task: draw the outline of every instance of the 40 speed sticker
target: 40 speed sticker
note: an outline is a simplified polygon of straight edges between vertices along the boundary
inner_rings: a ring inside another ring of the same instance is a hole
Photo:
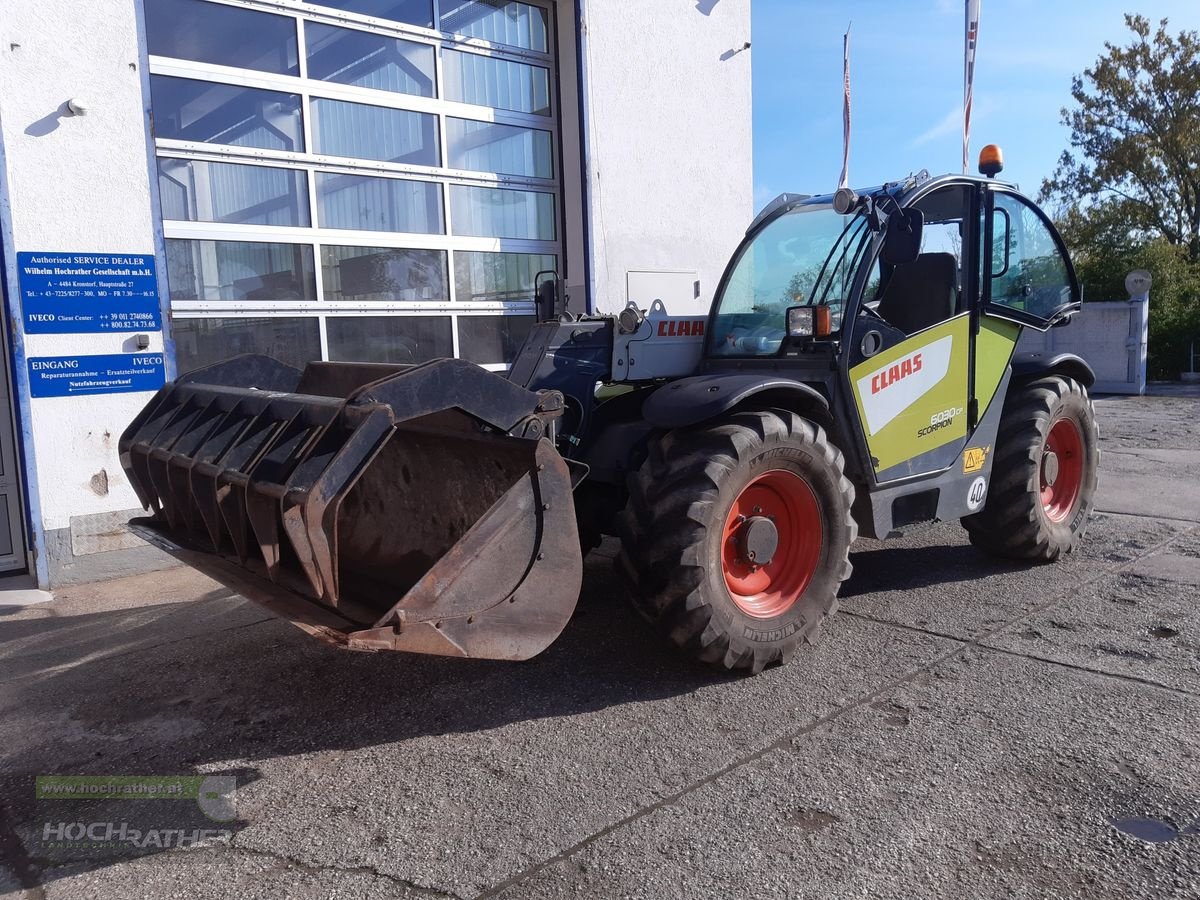
[[[987,480],[981,476],[974,479],[970,486],[967,497],[967,504],[970,511],[974,512],[979,510],[983,505],[985,501],[987,492]]]

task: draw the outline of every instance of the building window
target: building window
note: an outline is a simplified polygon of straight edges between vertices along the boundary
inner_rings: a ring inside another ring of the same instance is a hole
[[[292,18],[203,0],[145,0],[148,54],[202,63],[289,75],[299,75],[298,52],[295,23]]]
[[[302,5],[284,0],[145,0],[151,88],[173,328],[180,372],[238,353],[267,353],[294,365],[317,359],[412,363],[454,354],[499,369],[509,362],[534,321],[533,287],[537,272],[556,269],[562,255],[557,219],[560,204],[559,125],[553,90],[557,69],[551,38],[553,7],[547,0],[310,0]]]

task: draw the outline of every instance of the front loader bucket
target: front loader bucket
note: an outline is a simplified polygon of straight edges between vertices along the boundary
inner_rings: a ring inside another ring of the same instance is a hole
[[[311,362],[303,372],[266,357],[246,355],[194,371],[163,387],[122,435],[121,462],[144,506],[154,514],[129,523],[134,533],[327,641],[358,650],[385,649],[470,657],[519,660],[535,656],[558,636],[573,612],[581,584],[582,562],[567,466],[550,441],[563,399],[557,392],[531,392],[466,361],[445,359],[414,366]]]

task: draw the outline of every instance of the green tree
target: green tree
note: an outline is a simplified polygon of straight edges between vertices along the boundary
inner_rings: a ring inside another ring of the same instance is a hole
[[[1043,182],[1042,201],[1056,200],[1061,212],[1080,211],[1100,230],[1115,229],[1144,237],[1161,237],[1172,245],[1182,247],[1193,262],[1200,262],[1200,34],[1187,30],[1173,37],[1164,18],[1155,31],[1143,15],[1125,15],[1125,22],[1134,37],[1126,47],[1105,43],[1105,51],[1091,68],[1073,78],[1071,93],[1077,108],[1062,110],[1063,123],[1071,129],[1071,148],[1063,153],[1053,177]]]
[[[1200,35],[1191,30],[1172,37],[1165,19],[1154,29],[1143,15],[1124,16],[1132,39],[1123,47],[1108,42],[1096,63],[1071,81],[1074,107],[1062,109],[1062,122],[1071,129],[1070,148],[1063,153],[1053,176],[1043,182],[1040,201],[1053,206],[1060,229],[1072,253],[1087,299],[1101,300],[1125,298],[1124,279],[1130,270],[1146,269],[1154,276],[1150,316],[1150,375],[1157,378],[1173,378],[1187,367],[1189,346],[1194,342],[1200,350]]]

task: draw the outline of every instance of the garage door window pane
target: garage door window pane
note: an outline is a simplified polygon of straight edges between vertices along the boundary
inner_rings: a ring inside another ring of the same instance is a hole
[[[299,75],[296,27],[296,19],[199,0],[145,0],[145,11],[149,54],[289,75]]]
[[[215,318],[193,319],[175,317],[172,324],[172,333],[176,346],[178,370],[182,373],[241,354],[254,353],[270,356],[290,365],[302,367],[308,362],[322,358],[317,318]]]
[[[444,232],[440,187],[437,183],[359,176],[349,176],[318,173],[317,180],[320,225],[326,228],[436,234]]]
[[[311,22],[304,23],[308,61],[308,78],[426,97],[434,97],[434,48],[429,45],[400,40],[381,35]]]
[[[459,316],[458,321],[460,356],[477,364],[506,364],[512,361],[535,322],[535,316]]]
[[[165,242],[170,295],[171,301],[311,301],[316,299],[312,246],[255,242],[169,239]]]
[[[452,185],[450,189],[455,234],[470,236],[539,240],[555,240],[554,196],[547,193]]]
[[[481,55],[446,49],[443,54],[446,99],[495,108],[550,116],[549,71],[544,68]]]
[[[344,246],[324,246],[322,250],[322,265],[324,298],[328,301],[370,302],[377,301],[432,301],[443,302],[448,299],[446,255],[444,251]]]
[[[155,137],[190,141],[289,151],[304,151],[299,96],[295,94],[246,88],[195,80],[153,75],[151,79]]]
[[[545,178],[553,177],[551,132],[501,124],[454,118],[447,118],[448,166],[452,168],[512,175]]]
[[[451,321],[448,317],[398,316],[380,316],[376,317],[328,317],[326,323],[329,353],[332,360],[403,363],[417,363],[436,358],[453,356],[453,347]]]
[[[547,52],[547,12],[541,8],[510,0],[442,0],[440,22],[441,30],[540,52]]]
[[[432,0],[308,0],[313,4],[401,22],[429,28],[433,27],[433,9]]]
[[[457,301],[532,301],[534,297],[534,280],[539,271],[553,271],[556,267],[556,257],[552,255],[457,251],[455,255],[455,277],[456,297]]]
[[[436,115],[325,99],[314,99],[312,103],[314,151],[320,154],[395,162],[413,165],[438,166],[439,158]]]
[[[288,226],[308,226],[309,217],[305,174],[301,171],[269,167],[166,158],[159,158],[159,181],[163,219],[178,220]]]

